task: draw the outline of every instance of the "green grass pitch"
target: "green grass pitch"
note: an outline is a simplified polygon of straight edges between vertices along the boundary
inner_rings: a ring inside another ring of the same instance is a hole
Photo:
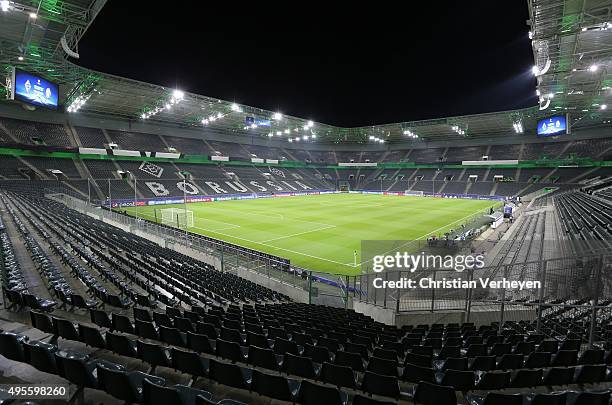
[[[358,194],[329,194],[319,195],[196,203],[187,204],[187,209],[194,212],[194,225],[190,231],[290,259],[292,264],[312,270],[336,274],[359,274],[360,266],[354,267],[354,250],[360,251],[361,240],[411,240],[424,239],[432,234],[438,235],[449,229],[458,227],[470,217],[501,203],[484,200],[452,199]],[[161,220],[160,208],[184,208],[183,204],[137,207],[138,216],[155,222],[157,208],[157,220]],[[120,208],[131,215],[135,215],[136,208]]]

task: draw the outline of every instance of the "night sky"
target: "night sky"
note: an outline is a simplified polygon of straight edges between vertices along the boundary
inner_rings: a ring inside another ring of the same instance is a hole
[[[359,8],[357,1],[340,8],[309,2],[286,2],[286,7],[253,3],[225,2],[223,6],[205,1],[191,2],[129,1],[110,0],[81,40],[79,48],[81,59],[75,62],[92,69],[305,118],[329,124],[349,127],[514,109],[536,105],[535,80],[530,72],[533,61],[527,26],[528,12],[525,1],[451,1],[412,5],[413,1],[399,2],[405,6],[394,9],[383,1],[377,10],[375,3],[367,2],[367,8]]]

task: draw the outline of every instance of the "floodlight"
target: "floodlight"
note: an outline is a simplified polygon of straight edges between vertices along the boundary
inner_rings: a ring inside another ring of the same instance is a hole
[[[184,97],[184,92],[180,90],[177,89],[173,91],[173,98],[176,100],[182,100]]]
[[[24,59],[24,57],[20,55],[18,58],[19,61],[23,61]]]
[[[594,64],[593,64],[589,66],[589,71],[594,72],[596,72],[598,69],[598,65]]]
[[[9,10],[10,6],[10,2],[7,0],[1,0],[0,3],[0,8],[3,12],[7,12]]]
[[[314,125],[313,121],[309,120],[307,123],[308,127],[312,127]]]
[[[606,104],[602,104],[600,107],[600,109],[604,110],[607,109],[607,105]]]
[[[538,67],[534,65],[532,68],[532,73],[535,75],[533,76],[538,76],[539,74],[539,69]]]
[[[317,138],[316,134],[312,134],[311,138],[312,136],[312,139],[316,139]]]
[[[276,134],[277,136],[281,136],[282,134],[282,132],[281,131],[277,131]]]
[[[219,119],[223,118],[223,113],[222,115],[219,111],[219,113],[217,113],[217,119]]]
[[[281,120],[282,118],[282,114],[278,112],[274,113],[272,118],[275,120]]]
[[[168,102],[165,106],[165,108],[169,110],[171,107],[171,106]]]
[[[237,112],[239,112],[241,110],[239,105],[235,103],[234,102],[231,106],[231,110]]]
[[[290,132],[290,129],[285,129],[284,133],[287,134],[291,133]]]
[[[269,132],[271,133],[268,133],[268,137],[273,137],[273,133]]]

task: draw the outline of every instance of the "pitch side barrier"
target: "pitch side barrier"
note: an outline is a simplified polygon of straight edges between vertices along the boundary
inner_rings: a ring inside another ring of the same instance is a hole
[[[474,199],[481,200],[504,201],[508,201],[509,199],[503,196],[496,196],[473,194],[466,194],[444,193],[435,193],[423,191],[423,197],[448,198]],[[403,196],[416,196],[412,194],[407,194],[404,192],[399,192],[387,191],[383,192],[379,191],[361,190],[363,191],[351,191],[351,193],[372,194],[384,195]]]
[[[112,199],[109,205],[113,208],[160,205],[193,203],[238,200],[243,200],[265,198],[270,198],[289,197],[311,195],[335,194],[340,192],[333,190],[311,190],[313,191],[293,192],[269,193],[230,194],[218,195],[201,195],[181,197],[158,197],[139,199]],[[108,207],[109,203],[100,202],[100,205]]]

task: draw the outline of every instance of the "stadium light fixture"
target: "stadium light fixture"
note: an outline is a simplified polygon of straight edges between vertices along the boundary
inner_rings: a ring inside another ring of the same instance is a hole
[[[285,129],[284,132],[286,134],[290,134],[290,129]]]
[[[274,113],[272,118],[275,120],[281,120],[283,117],[281,113],[279,112],[275,112],[277,113]]]
[[[237,103],[233,103],[231,106],[231,110],[235,112],[241,112],[241,108],[240,107]]]
[[[33,12],[31,12],[30,14],[29,12],[29,16],[31,19],[35,19],[37,18],[37,14]]]
[[[282,134],[282,132],[281,131],[277,131],[276,134],[277,136],[281,136]]]
[[[175,89],[172,96],[174,100],[182,100],[184,97],[184,92],[180,90],[176,89]]]
[[[599,65],[593,64],[589,66],[589,71],[594,72],[596,72],[598,69],[599,67],[597,66]]]
[[[600,107],[601,110],[603,110],[607,109],[607,105],[606,104],[602,104]]]
[[[314,126],[314,124],[312,120],[309,120],[307,123],[307,125],[309,128]]]
[[[19,57],[18,55],[18,60],[21,61],[25,60],[24,59],[24,58],[21,54]]]
[[[10,2],[7,0],[1,0],[0,3],[0,8],[3,12],[7,12],[10,8]]]

